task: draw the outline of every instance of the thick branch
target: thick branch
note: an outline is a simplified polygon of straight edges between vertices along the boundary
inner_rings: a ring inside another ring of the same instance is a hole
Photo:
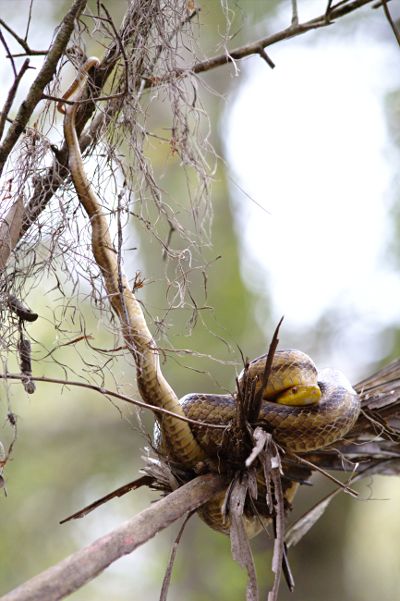
[[[49,84],[53,77],[59,60],[64,53],[69,40],[74,28],[75,19],[79,16],[86,4],[86,0],[75,0],[74,4],[64,18],[46,57],[43,65],[38,75],[32,85],[26,98],[22,103],[16,117],[7,134],[0,148],[0,174],[1,174],[8,156],[27,124],[37,104],[41,100],[44,88]]]
[[[222,491],[226,484],[219,476],[209,474],[195,479],[149,507],[110,533],[100,538],[90,545],[74,553],[65,559],[0,598],[3,601],[54,601],[61,599],[75,591],[94,578],[113,562],[131,552],[181,517],[202,505],[218,492]]]

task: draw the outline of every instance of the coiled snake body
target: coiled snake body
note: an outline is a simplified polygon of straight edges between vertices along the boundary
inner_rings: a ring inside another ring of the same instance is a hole
[[[326,447],[344,436],[354,424],[358,416],[360,408],[360,399],[343,374],[337,370],[327,369],[318,372],[312,360],[303,352],[296,350],[282,350],[275,353],[268,384],[263,396],[263,402],[257,422],[273,434],[275,441],[292,452],[306,452]],[[236,397],[231,395],[189,394],[181,399],[181,403],[187,416],[208,423],[228,423],[234,418],[236,409]],[[223,441],[223,431],[191,426],[199,443],[210,454],[218,454]],[[266,359],[265,354],[249,363],[248,376],[257,380],[256,391],[261,384]],[[243,375],[239,375],[239,386],[241,386]]]
[[[274,441],[284,447],[287,452],[301,453],[323,448],[344,437],[356,422],[360,409],[360,398],[342,373],[332,369],[325,369],[318,372],[312,360],[303,352],[296,350],[282,350],[275,353],[267,386],[265,390],[257,424],[273,434]],[[228,424],[235,419],[237,399],[236,395],[189,394],[180,400],[187,416],[207,423]],[[235,434],[231,432],[192,426],[196,439],[209,457],[229,462],[231,453],[235,448]],[[220,493],[204,506],[198,513],[207,524],[218,531],[229,533],[230,523],[229,516],[223,515],[221,510],[225,500],[225,493]],[[258,504],[257,517],[250,506],[243,516],[247,534],[254,537],[269,521],[269,511],[265,503]],[[265,354],[249,364],[247,376],[256,381],[255,392],[261,384],[266,358]],[[290,507],[299,485],[287,479],[282,480],[285,505]],[[261,472],[257,478],[260,498],[265,498],[264,476]],[[238,380],[240,390],[243,383],[243,371]]]
[[[179,401],[161,372],[157,348],[145,321],[142,309],[119,265],[104,213],[86,177],[75,127],[76,111],[90,68],[99,66],[98,58],[91,57],[86,62],[77,78],[64,96],[67,100],[73,93],[75,103],[67,106],[61,101],[58,108],[64,115],[64,133],[69,152],[69,165],[76,192],[91,222],[93,254],[102,273],[108,297],[121,323],[123,335],[136,363],[139,389],[145,402],[187,417],[212,424],[229,424],[236,414],[236,395],[189,394]],[[289,451],[302,452],[323,448],[346,435],[356,421],[360,408],[360,399],[342,374],[333,370],[324,370],[319,373],[310,358],[299,351],[276,351],[257,422],[273,434],[274,440]],[[224,438],[224,431],[200,426],[194,426],[164,413],[158,420],[163,440],[163,447],[172,459],[188,467],[194,467],[198,462],[208,458],[221,459],[223,454],[229,455],[230,445]],[[230,525],[221,515],[222,495],[218,495],[202,508],[201,515],[210,526],[225,533]],[[265,355],[250,362],[246,376],[255,381],[255,391],[260,387],[265,364]],[[254,534],[260,528],[251,515],[245,524],[249,534]],[[294,495],[297,485],[288,482],[284,496],[289,504]],[[243,385],[243,373],[239,378],[239,387]]]

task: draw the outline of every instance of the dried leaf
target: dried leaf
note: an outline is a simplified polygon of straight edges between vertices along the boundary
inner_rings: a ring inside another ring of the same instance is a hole
[[[29,340],[23,336],[21,331],[20,339],[17,346],[18,351],[20,360],[20,367],[22,376],[23,376],[21,380],[25,390],[28,394],[32,394],[36,391],[36,386],[34,382],[31,378],[32,374],[31,355],[31,344]]]
[[[253,439],[255,444],[250,454],[246,460],[245,464],[247,468],[251,466],[255,459],[257,458],[264,448],[269,435],[267,432],[260,427],[257,427],[254,431],[253,435]]]
[[[398,387],[400,383],[400,359],[396,359],[377,372],[366,378],[360,382],[355,386],[356,390],[369,405],[368,399],[374,396],[374,394],[379,393],[382,387],[386,388],[391,386]]]
[[[173,567],[176,556],[177,551],[181,538],[185,528],[188,521],[192,516],[193,511],[186,516],[182,525],[172,546],[170,557],[164,577],[160,594],[160,601],[167,601],[167,598]]]
[[[141,457],[145,463],[144,467],[140,471],[151,477],[156,482],[160,489],[162,488],[166,490],[176,490],[179,486],[179,482],[171,470],[170,464],[162,459],[161,457],[157,458],[152,457],[148,448],[145,449],[147,455]],[[175,474],[179,473],[179,469],[175,469]]]
[[[312,509],[308,511],[291,526],[288,530],[285,537],[286,544],[289,548],[297,544],[308,532],[323,514],[331,501],[338,493],[341,489],[338,488],[324,499],[315,505]]]
[[[229,509],[231,520],[230,536],[231,544],[231,550],[233,559],[238,562],[240,566],[246,569],[248,576],[248,580],[246,594],[246,601],[258,601],[259,597],[258,587],[254,562],[248,538],[244,527],[243,516],[244,506],[248,488],[248,484],[246,474],[241,480],[237,479],[232,486],[229,503]]]
[[[288,530],[285,537],[285,542],[289,548],[297,544],[319,519],[322,516],[332,499],[342,491],[342,487],[338,487],[322,499],[295,522]],[[377,474],[386,473],[383,471],[386,467],[388,475],[398,475],[400,472],[400,462],[396,461],[390,462],[384,460],[366,468],[352,479],[353,484],[362,479]]]
[[[282,572],[282,567],[284,556],[285,519],[284,508],[284,501],[281,478],[281,471],[280,458],[277,449],[274,449],[275,452],[272,458],[271,464],[276,466],[271,469],[271,476],[274,487],[274,511],[275,509],[274,522],[275,535],[272,562],[272,571],[275,573],[273,586],[271,590],[268,594],[268,601],[278,601],[279,588]]]
[[[10,254],[14,249],[19,239],[19,235],[21,230],[24,213],[24,206],[22,197],[19,196],[9,211],[0,225],[0,271],[4,270],[7,264]]]
[[[271,478],[272,463],[271,458],[271,451],[270,453],[272,438],[271,434],[268,434],[268,437],[266,447],[266,451],[263,457],[262,464],[264,473],[264,477],[266,488],[266,503],[269,511],[272,516],[274,509],[272,493]]]
[[[289,588],[290,592],[293,592],[295,587],[295,583],[291,570],[288,558],[287,550],[287,546],[286,543],[284,543],[282,568],[288,588]]]
[[[63,524],[73,519],[79,519],[85,516],[93,510],[107,502],[113,498],[121,496],[132,490],[134,490],[142,486],[150,486],[153,481],[151,477],[146,475],[141,477],[118,488],[92,503],[64,519],[60,521],[60,524]]]
[[[275,329],[268,351],[260,388],[256,394],[252,396],[252,401],[248,413],[248,419],[250,423],[252,423],[257,420],[261,408],[264,392],[268,384],[274,356],[279,343],[279,339],[278,336],[281,324],[282,324],[284,317],[282,316]]]
[[[258,496],[258,490],[257,475],[257,471],[254,469],[248,471],[248,493],[251,499],[257,500]]]

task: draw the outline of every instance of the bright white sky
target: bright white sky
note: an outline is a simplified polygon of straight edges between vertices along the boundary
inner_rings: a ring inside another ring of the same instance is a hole
[[[353,324],[347,332],[349,350],[358,347],[360,361],[373,360],[381,352],[372,341],[382,325],[398,321],[400,316],[400,283],[397,275],[389,268],[386,244],[390,237],[388,209],[393,198],[399,155],[390,144],[384,112],[384,96],[400,86],[400,53],[388,30],[385,40],[371,35],[371,28],[365,20],[354,33],[344,37],[321,34],[312,38],[308,35],[271,48],[270,54],[277,66],[273,71],[261,60],[248,60],[246,71],[241,73],[241,89],[233,98],[223,130],[229,132],[226,144],[227,160],[233,171],[233,178],[266,212],[250,200],[233,185],[238,229],[242,237],[247,263],[258,263],[265,272],[257,279],[257,288],[263,282],[272,299],[274,318],[285,315],[286,328],[312,327],[324,312],[333,308],[353,317]],[[319,14],[314,1],[304,3],[313,15]],[[277,29],[269,20],[269,31]],[[284,27],[281,14],[276,20]]]

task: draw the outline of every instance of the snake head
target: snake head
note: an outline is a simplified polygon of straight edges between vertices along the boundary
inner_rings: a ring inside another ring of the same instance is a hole
[[[280,393],[275,400],[276,403],[292,406],[299,406],[317,404],[320,400],[322,393],[318,385],[296,385]]]

